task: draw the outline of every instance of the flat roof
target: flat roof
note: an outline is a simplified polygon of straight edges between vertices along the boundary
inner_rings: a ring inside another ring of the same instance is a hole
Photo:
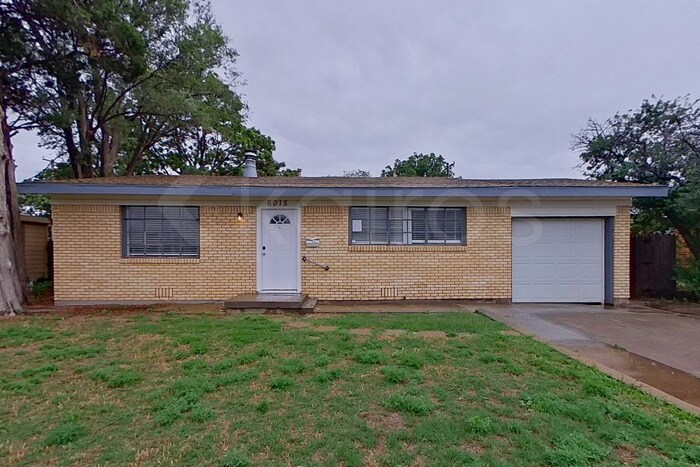
[[[668,195],[668,188],[664,186],[610,181],[560,178],[526,179],[470,179],[438,177],[260,177],[182,175],[146,175],[127,177],[114,177],[52,181],[25,182],[18,184],[19,192],[56,195],[156,195],[211,196],[342,196],[438,196],[495,197],[509,195],[513,196],[614,197],[664,197]]]

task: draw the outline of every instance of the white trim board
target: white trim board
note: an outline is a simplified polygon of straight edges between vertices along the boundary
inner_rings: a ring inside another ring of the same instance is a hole
[[[621,204],[630,204],[631,200],[625,199],[621,200],[599,200],[595,202],[575,201],[557,201],[534,203],[511,203],[511,217],[611,217],[616,215],[617,211],[617,206]]]

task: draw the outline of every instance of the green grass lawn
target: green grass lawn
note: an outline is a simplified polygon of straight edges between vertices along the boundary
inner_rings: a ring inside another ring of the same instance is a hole
[[[452,314],[311,316],[305,317],[246,315],[233,316],[162,314],[109,316],[0,319],[0,464],[260,465],[522,465],[537,464],[561,466],[600,464],[691,465],[700,463],[700,420],[570,359],[531,338],[502,332],[504,327],[481,316],[465,313]],[[446,331],[447,338],[420,337],[415,331]],[[387,328],[412,331],[400,336],[382,335]],[[349,328],[372,328],[372,335],[354,335]],[[296,328],[299,322],[313,323],[312,327]]]

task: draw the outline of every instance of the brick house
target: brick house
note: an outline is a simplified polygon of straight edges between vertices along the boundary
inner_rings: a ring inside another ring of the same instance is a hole
[[[499,299],[517,302],[613,302],[629,298],[629,251],[631,198],[667,196],[665,187],[573,179],[479,180],[435,178],[253,177],[186,176],[139,176],[19,184],[21,193],[49,194],[52,202],[55,301],[59,304],[138,303],[173,301],[220,301],[242,293],[303,293],[325,300],[471,299]]]

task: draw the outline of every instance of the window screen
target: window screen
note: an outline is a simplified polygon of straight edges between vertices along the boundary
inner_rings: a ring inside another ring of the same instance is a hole
[[[123,255],[129,257],[168,256],[185,256],[190,257],[199,255],[199,207],[191,207],[128,206],[123,208]]]
[[[351,212],[351,244],[464,244],[466,239],[465,210],[460,208],[370,207],[352,207]]]

